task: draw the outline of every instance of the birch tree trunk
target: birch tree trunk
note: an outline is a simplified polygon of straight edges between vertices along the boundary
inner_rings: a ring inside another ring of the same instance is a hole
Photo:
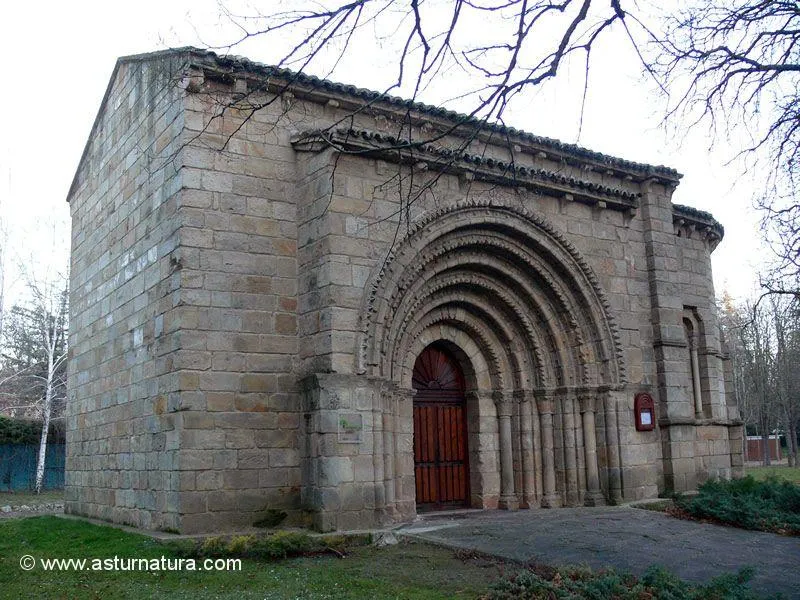
[[[47,441],[51,414],[55,375],[57,363],[63,357],[55,358],[58,334],[55,324],[45,332],[46,337],[48,365],[44,398],[42,410],[42,430],[39,447],[35,485],[35,490],[37,494],[41,493],[44,480],[45,466],[47,447]]]

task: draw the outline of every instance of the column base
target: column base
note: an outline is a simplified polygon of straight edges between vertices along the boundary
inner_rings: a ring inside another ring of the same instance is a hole
[[[547,495],[542,498],[541,506],[544,508],[557,508],[561,507],[561,498],[556,495]]]
[[[515,511],[519,509],[520,505],[519,500],[514,496],[501,496],[499,500],[498,507],[499,509]]]
[[[606,505],[606,500],[602,493],[598,492],[587,492],[584,503],[585,506],[602,506]]]

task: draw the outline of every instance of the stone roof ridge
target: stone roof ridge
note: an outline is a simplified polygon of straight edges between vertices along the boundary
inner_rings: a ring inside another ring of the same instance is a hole
[[[237,55],[221,55],[211,50],[187,46],[174,49],[121,57],[118,62],[146,60],[172,54],[186,54],[209,61],[221,69],[249,72],[257,76],[274,76],[290,80],[293,85],[307,85],[313,88],[348,96],[369,102],[382,102],[395,107],[415,110],[428,116],[440,118],[463,125],[480,125],[484,130],[518,138],[522,142],[568,155],[579,160],[591,161],[603,166],[637,172],[653,177],[661,177],[677,183],[682,176],[677,170],[666,166],[641,163],[605,154],[556,139],[540,136],[512,127],[493,122],[485,122],[478,118],[451,110],[349,84],[341,83],[285,68],[268,65]]]

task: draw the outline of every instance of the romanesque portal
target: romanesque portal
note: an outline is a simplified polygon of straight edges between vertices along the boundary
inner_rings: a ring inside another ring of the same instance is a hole
[[[693,488],[707,477],[732,477],[741,472],[741,423],[733,399],[726,395],[727,357],[716,322],[710,256],[724,232],[711,215],[670,201],[681,177],[672,169],[636,163],[395,98],[204,51],[183,49],[119,59],[70,191],[73,224],[66,511],[144,527],[189,533],[246,528],[268,511],[286,512],[288,522],[323,529],[357,529],[412,519],[420,511],[460,507],[526,509],[622,502]],[[634,397],[646,393],[654,399],[647,429],[634,416]]]

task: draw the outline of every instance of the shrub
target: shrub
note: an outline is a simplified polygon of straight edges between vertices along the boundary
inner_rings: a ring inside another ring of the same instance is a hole
[[[22,419],[14,419],[0,415],[0,444],[21,444],[34,445],[39,443],[42,426],[42,422]],[[65,436],[64,425],[63,421],[51,421],[48,432],[48,443],[64,443]]]
[[[543,569],[536,567],[505,577],[492,584],[484,600],[603,600],[609,598],[621,600],[753,600],[758,598],[746,585],[753,573],[745,569],[734,575],[726,575],[716,578],[706,585],[696,585],[685,582],[661,567],[652,567],[640,578],[610,570],[594,572],[585,568]]]
[[[711,480],[701,485],[696,496],[675,498],[677,506],[692,517],[700,519],[709,519],[748,529],[771,531],[793,535],[800,535],[800,486],[771,477],[763,481],[756,481],[751,475],[741,479],[727,481]]]
[[[369,542],[369,536],[343,536],[335,535],[316,537],[300,531],[279,531],[269,535],[245,535],[228,538],[220,536],[207,538],[203,541],[194,543],[178,542],[171,544],[175,552],[182,556],[196,558],[220,558],[235,557],[268,560],[277,560],[307,554],[332,553],[342,557],[347,548]]]
[[[247,553],[247,555],[254,558],[267,559],[282,559],[291,556],[301,555],[310,551],[316,545],[308,534],[299,532],[281,531],[269,536],[257,538]]]

